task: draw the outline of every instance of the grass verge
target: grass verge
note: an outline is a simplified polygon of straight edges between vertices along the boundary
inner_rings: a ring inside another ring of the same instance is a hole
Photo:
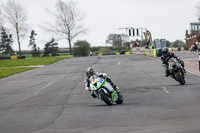
[[[0,79],[3,78],[7,77],[14,74],[22,72],[36,68],[37,67],[22,67],[25,66],[31,66],[44,65],[48,65],[54,63],[63,59],[66,59],[70,57],[62,56],[58,56],[56,57],[47,57],[33,58],[23,59],[9,60],[11,59],[7,60],[0,60]]]
[[[0,67],[11,67],[24,66],[28,66],[43,65],[48,65],[56,62],[60,60],[70,58],[68,57],[63,56],[59,56],[57,57],[48,57],[32,58],[24,59],[8,60],[0,60]]]
[[[3,78],[7,77],[14,74],[22,72],[33,69],[35,69],[35,67],[17,67],[13,68],[0,68],[0,79]]]

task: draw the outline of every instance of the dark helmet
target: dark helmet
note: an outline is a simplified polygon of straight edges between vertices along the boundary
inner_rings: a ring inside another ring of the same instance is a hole
[[[93,74],[94,76],[94,72],[95,73],[93,68],[91,67],[89,67],[86,71],[86,75],[89,79]]]
[[[167,56],[169,52],[168,48],[166,47],[165,46],[162,50],[162,52],[163,56]]]

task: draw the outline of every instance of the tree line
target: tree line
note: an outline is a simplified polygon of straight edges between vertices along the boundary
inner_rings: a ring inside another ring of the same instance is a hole
[[[54,21],[48,22],[42,27],[44,31],[52,33],[58,38],[55,39],[54,37],[45,44],[44,52],[44,56],[50,56],[48,55],[55,56],[59,54],[57,54],[58,48],[58,44],[56,40],[64,39],[68,42],[69,52],[72,56],[72,53],[77,54],[84,55],[88,55],[88,52],[92,49],[90,44],[85,40],[81,41],[77,41],[72,48],[72,41],[76,38],[81,34],[85,34],[87,31],[83,23],[83,17],[82,13],[75,3],[71,0],[64,1],[60,0],[55,4],[55,10],[48,9],[47,12],[51,16]],[[37,33],[32,29],[28,23],[27,11],[20,3],[13,0],[8,0],[1,5],[0,12],[0,53],[7,54],[12,53],[13,51],[12,47],[14,40],[18,42],[17,43],[19,48],[19,55],[22,56],[21,47],[21,43],[28,34],[30,34],[29,38],[30,38],[28,46],[32,48],[32,54],[34,58],[40,56],[40,50],[36,43],[36,39]],[[107,37],[105,42],[112,45],[113,49],[117,49],[119,51],[123,49],[130,49],[131,44],[133,46],[138,45],[142,46],[144,43],[140,40],[129,41],[128,37],[123,34],[109,34]],[[180,40],[177,40],[174,42],[167,41],[167,46],[179,47],[185,43]],[[200,7],[196,6],[198,13],[198,18],[199,16]],[[109,48],[99,48],[99,50],[104,51]]]
[[[35,32],[35,31],[31,29],[28,23],[27,12],[25,8],[18,2],[14,0],[7,0],[6,2],[1,5],[0,12],[0,25],[1,31],[0,29],[1,34],[0,51],[2,53],[8,53],[8,50],[5,50],[4,45],[9,45],[9,48],[12,48],[13,40],[9,44],[7,40],[6,43],[1,39],[6,39],[5,32],[10,34],[17,41],[19,49],[19,53],[20,57],[22,55],[21,50],[21,43],[29,32],[31,31],[31,33],[29,45],[30,46],[32,47],[34,56],[38,56],[39,50],[35,43],[34,36],[35,36],[33,32]],[[83,22],[83,17],[80,10],[78,9],[76,4],[71,0],[64,1],[60,0],[55,4],[55,10],[53,11],[48,9],[47,11],[50,15],[54,21],[46,23],[44,27],[42,27],[44,31],[53,33],[54,35],[58,36],[57,40],[64,39],[68,41],[69,46],[70,54],[72,54],[72,41],[78,36],[87,32],[87,29],[84,27]],[[53,37],[52,40],[46,44],[45,45],[45,49],[43,49],[48,51],[44,54],[46,56],[52,49],[56,50],[58,48],[56,48],[58,44],[54,43],[55,39]],[[57,55],[54,53],[52,53],[52,55]],[[14,50],[10,50],[10,52],[12,51]]]

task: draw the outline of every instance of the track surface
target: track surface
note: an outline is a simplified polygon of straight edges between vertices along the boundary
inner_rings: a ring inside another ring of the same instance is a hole
[[[116,56],[88,57],[67,59],[54,64],[19,74],[0,80],[0,132],[3,133],[101,133],[160,133],[200,133],[200,78],[199,76],[188,73],[186,77],[186,85],[182,86],[177,82],[170,78],[164,77],[164,71],[159,58],[155,59],[140,55],[120,55]],[[124,103],[121,105],[106,106],[105,103],[97,99],[93,99],[90,95],[84,88],[85,71],[88,66],[93,66],[97,72],[106,72],[119,87],[124,98]]]

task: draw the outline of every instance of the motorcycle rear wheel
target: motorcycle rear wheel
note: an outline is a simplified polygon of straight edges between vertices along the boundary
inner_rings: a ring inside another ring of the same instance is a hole
[[[118,100],[115,102],[118,104],[122,104],[123,102],[123,96],[120,94],[118,94]]]

